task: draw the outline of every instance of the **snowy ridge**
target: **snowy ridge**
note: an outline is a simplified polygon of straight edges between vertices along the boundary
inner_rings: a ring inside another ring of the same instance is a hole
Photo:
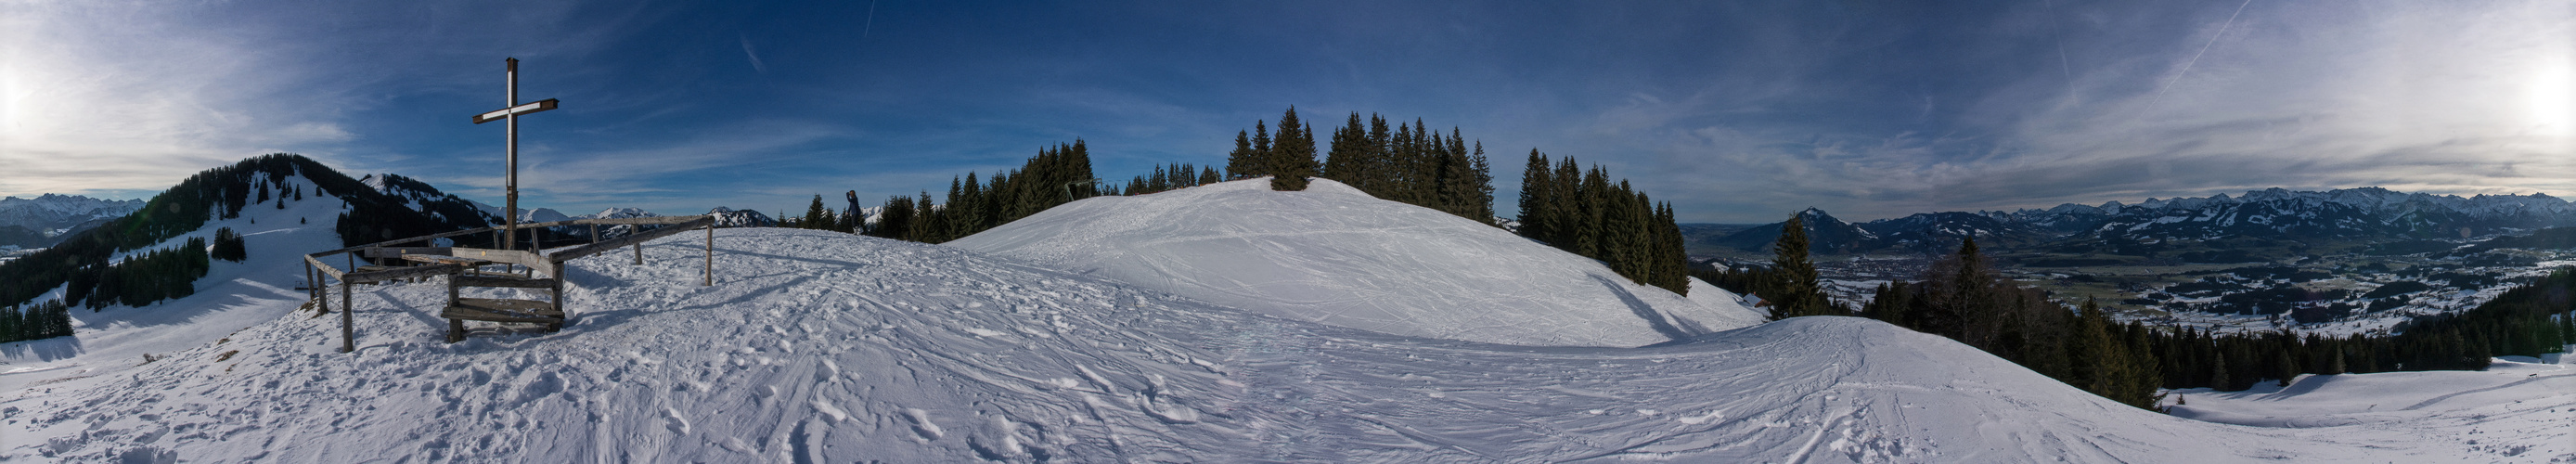
[[[2571,451],[2549,431],[2566,429],[2567,417],[2539,412],[2576,406],[2567,396],[2477,406],[2386,422],[2322,429],[2240,427],[2191,421],[2109,403],[1958,343],[1859,318],[1799,318],[1652,348],[1529,348],[1400,337],[1257,315],[1073,274],[1034,268],[957,249],[814,231],[728,228],[717,232],[719,282],[697,286],[697,244],[681,236],[647,244],[645,266],[603,258],[571,262],[573,324],[560,333],[495,335],[489,327],[461,345],[438,342],[444,323],[427,316],[445,288],[437,283],[380,286],[358,292],[359,352],[335,354],[336,318],[281,317],[140,366],[135,359],[99,359],[95,367],[40,371],[47,383],[0,398],[0,458],[51,460],[358,462],[371,459],[551,462],[1154,461],[1460,462],[1638,459],[1707,462],[2349,461],[2532,457]],[[2527,432],[2477,435],[2460,425]],[[2522,448],[2511,455],[2485,448],[2501,441]],[[289,309],[294,299],[250,302]]]
[[[1279,316],[1393,334],[1522,345],[1573,346],[1637,346],[1738,327],[1740,322],[1665,290],[1634,284],[1595,261],[1547,247],[1494,227],[1434,210],[1374,198],[1338,182],[1318,179],[1303,192],[1272,192],[1264,179],[1225,182],[1134,197],[1098,197],[1074,202],[947,244],[1074,273],[1097,276],[1217,304]]]

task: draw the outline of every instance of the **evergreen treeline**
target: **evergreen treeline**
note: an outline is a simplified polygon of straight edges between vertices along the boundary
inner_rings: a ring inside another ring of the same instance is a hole
[[[1447,137],[1429,129],[1419,118],[1410,127],[1399,123],[1391,132],[1384,118],[1372,113],[1365,128],[1359,113],[1353,112],[1343,127],[1333,130],[1329,155],[1319,176],[1339,181],[1378,198],[1436,209],[1487,224],[1495,224],[1491,168],[1480,141],[1469,144],[1454,126]],[[1293,111],[1283,121],[1293,118]]]
[[[1308,183],[1308,178],[1318,176],[1321,169],[1316,160],[1315,142],[1311,128],[1300,122],[1292,105],[1282,117],[1275,141],[1263,121],[1257,121],[1254,133],[1238,132],[1236,147],[1228,156],[1227,174],[1229,179],[1241,179],[1272,175],[1272,189],[1282,191],[1303,191]]]
[[[383,182],[390,189],[402,189],[429,195],[444,195],[446,201],[419,201],[420,210],[414,210],[411,201],[380,193],[360,182],[300,156],[288,155],[306,168],[301,171],[326,192],[348,202],[348,209],[337,217],[335,227],[344,247],[501,224],[502,219],[452,195],[445,195],[430,185],[398,175],[384,175]],[[497,232],[454,237],[455,243],[498,247]],[[536,230],[529,233],[529,239],[520,241],[521,247],[531,247],[530,243],[561,242],[572,240],[566,236]]]
[[[223,227],[218,229],[211,249],[206,251],[211,258],[234,262],[241,262],[248,258],[245,242],[241,236],[228,227]]]
[[[2241,391],[2267,379],[2285,385],[2298,375],[2438,370],[2481,370],[2497,355],[2538,356],[2576,343],[2576,321],[2569,318],[2576,305],[2576,268],[2563,268],[2466,312],[2417,318],[2395,329],[2396,335],[2331,337],[2287,332],[2221,334],[2185,327],[2149,327],[2137,322],[2116,324],[2090,299],[2072,313],[2038,289],[2020,287],[1995,273],[1970,239],[1963,241],[1961,251],[1932,265],[1920,282],[1894,282],[1880,286],[1862,315],[1912,329],[1957,340],[2061,381],[2123,403],[2153,409],[2161,396],[2156,390],[2207,387],[2223,391]],[[1732,273],[1738,283],[1760,282],[1749,273]]]
[[[1879,286],[1872,301],[1863,308],[1862,315],[1907,328],[1956,340],[2071,385],[2110,399],[2141,408],[2154,410],[2162,396],[2156,389],[2165,375],[2151,339],[2151,331],[2138,324],[2113,324],[2094,301],[2085,302],[2080,311],[2069,311],[2041,290],[2021,287],[1998,274],[1976,247],[1974,238],[1967,238],[1958,252],[1931,265],[1920,282],[1897,281]]]
[[[925,191],[916,198],[893,196],[881,207],[873,224],[864,224],[856,212],[846,212],[838,218],[838,230],[888,238],[930,243],[939,243],[960,238],[1029,216],[1061,204],[1099,195],[1085,142],[1079,141],[1043,149],[1017,170],[1007,170],[994,174],[989,181],[979,181],[973,172],[961,180],[954,178],[944,204],[935,203],[931,194]],[[830,220],[808,219],[797,223],[821,224]],[[813,210],[823,210],[818,196]]]
[[[1687,293],[1689,272],[1682,238],[1669,203],[1654,203],[1647,195],[1634,191],[1624,179],[1612,184],[1605,169],[1598,166],[1582,171],[1570,156],[1552,167],[1545,154],[1532,150],[1520,198],[1520,234],[1575,254],[1600,260],[1615,271],[1637,283],[1656,286],[1678,293]]]
[[[82,304],[96,311],[113,304],[139,307],[163,300],[193,295],[193,281],[207,274],[211,266],[207,243],[203,238],[191,237],[178,248],[165,248],[128,256],[124,261],[113,264],[87,266],[73,272],[67,281],[62,302],[68,305]]]
[[[0,306],[0,342],[8,342],[39,339],[70,335],[73,331],[69,315],[70,306],[59,300],[50,300],[21,310],[17,305]]]
[[[1102,192],[1106,195],[1127,196],[1150,194],[1215,183],[1222,180],[1221,175],[1212,167],[1202,168],[1183,163],[1157,167],[1149,174],[1137,176],[1131,179],[1123,189],[1114,189],[1108,192]]]
[[[2534,356],[2562,350],[2566,344],[2576,344],[2576,326],[2571,326],[2570,311],[2576,301],[2576,269],[2561,268],[2542,278],[2511,290],[2482,305],[2460,313],[2422,317],[2397,327],[2395,335],[2373,337],[2356,334],[2343,337],[2302,336],[2286,332],[2217,335],[2188,328],[2176,328],[2148,333],[2147,339],[2164,363],[2162,383],[2167,388],[2209,387],[2223,391],[2244,390],[2266,379],[2284,383],[2299,374],[2329,374],[2440,370],[2484,370],[2494,356]]]

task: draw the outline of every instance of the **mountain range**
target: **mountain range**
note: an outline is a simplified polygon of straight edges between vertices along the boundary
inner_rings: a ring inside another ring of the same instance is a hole
[[[110,200],[72,195],[45,194],[32,198],[6,197],[0,199],[0,246],[12,246],[25,248],[39,248],[49,246],[71,233],[95,227],[111,219],[132,213],[146,204],[141,200]]]
[[[2303,242],[2318,240],[2377,242],[2404,240],[2464,239],[2576,225],[2576,204],[2544,194],[2458,196],[2400,192],[2374,187],[2318,191],[2295,191],[2279,188],[2251,191],[2241,195],[2147,200],[2133,205],[2114,201],[2098,205],[2062,204],[2053,208],[2010,211],[1936,212],[1850,224],[1814,208],[1802,211],[1814,253],[1831,254],[1875,252],[1940,252],[1956,246],[1960,237],[1975,236],[1981,243],[2003,246],[2035,245],[2059,252],[2137,255],[2173,250],[2179,245],[2233,239]],[[1745,251],[1765,251],[1786,222],[1756,226],[1702,239],[1703,244]]]

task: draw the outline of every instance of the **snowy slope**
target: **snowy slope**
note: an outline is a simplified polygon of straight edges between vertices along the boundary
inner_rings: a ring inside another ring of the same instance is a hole
[[[2447,428],[2478,429],[2491,436],[2483,438],[2502,453],[2515,446],[2557,439],[2562,443],[2576,436],[2576,411],[2564,407],[2576,393],[2576,367],[2561,362],[2555,353],[2547,361],[2521,357],[2500,358],[2486,371],[2441,371],[2330,375],[2303,375],[2286,388],[2266,381],[2247,391],[2219,392],[2204,388],[2171,391],[2167,400],[2175,416],[2222,423],[2268,427],[2396,426],[2429,428],[2432,434]],[[2530,459],[2547,459],[2552,454],[2515,452]],[[2570,447],[2560,446],[2554,452],[2569,453]]]
[[[698,236],[674,237],[646,245],[647,265],[597,257],[571,263],[573,325],[558,334],[482,332],[464,344],[440,344],[443,322],[430,316],[445,287],[437,283],[387,285],[358,292],[359,352],[335,354],[336,318],[281,317],[146,365],[134,359],[45,373],[44,384],[0,396],[0,460],[268,462],[455,461],[540,462],[857,462],[1071,461],[1544,462],[1596,459],[1696,462],[2168,462],[2505,460],[2473,411],[2323,429],[2260,428],[2196,422],[2109,403],[1951,341],[1857,318],[1803,317],[1655,348],[1533,348],[1402,337],[1258,315],[949,248],[814,231],[728,228],[717,232],[718,283],[698,286]],[[2565,455],[2564,442],[2522,442],[2523,457]],[[2512,405],[2525,411],[2576,408],[2564,395]],[[2564,415],[2516,424],[2567,429]],[[261,300],[245,304],[290,307],[293,301]]]
[[[1639,346],[1743,325],[1704,317],[1710,311],[1672,292],[1628,282],[1597,261],[1562,252],[1493,227],[1433,210],[1374,198],[1341,183],[1318,179],[1305,192],[1271,192],[1266,180],[1254,178],[1133,197],[1099,197],[1071,203],[947,244],[1054,269],[1106,278],[1217,304],[1290,318],[1394,334],[1523,345],[1562,346]]]
[[[41,378],[26,372],[85,368],[127,362],[148,353],[163,353],[199,347],[236,330],[271,321],[292,310],[294,303],[302,300],[300,254],[336,248],[340,242],[332,222],[346,203],[335,196],[310,195],[302,201],[287,199],[283,210],[266,203],[243,207],[238,218],[209,221],[197,231],[122,254],[118,258],[184,244],[191,236],[211,243],[218,228],[230,228],[243,235],[248,259],[241,263],[214,260],[207,276],[195,281],[196,296],[139,307],[112,306],[96,311],[77,309],[71,312],[75,329],[74,336],[0,345],[0,392],[13,391]],[[308,191],[319,191],[311,181],[296,175],[284,183]],[[60,299],[59,287],[38,301]],[[264,184],[265,173],[253,178]]]
[[[1695,317],[1701,320],[1718,321],[1712,326],[1733,327],[1745,327],[1763,323],[1768,317],[1769,311],[1749,308],[1744,304],[1744,298],[1692,276],[1687,298],[1707,309],[1706,314]]]

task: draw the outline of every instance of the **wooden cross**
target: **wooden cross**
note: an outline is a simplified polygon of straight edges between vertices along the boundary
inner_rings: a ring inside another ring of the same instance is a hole
[[[516,187],[516,171],[517,159],[516,152],[518,125],[515,116],[555,109],[558,104],[558,99],[548,99],[522,104],[517,99],[517,59],[507,57],[507,99],[505,108],[475,115],[472,122],[479,124],[498,120],[507,122],[507,173],[505,178],[507,211],[505,218],[502,249],[514,249],[518,193]]]

